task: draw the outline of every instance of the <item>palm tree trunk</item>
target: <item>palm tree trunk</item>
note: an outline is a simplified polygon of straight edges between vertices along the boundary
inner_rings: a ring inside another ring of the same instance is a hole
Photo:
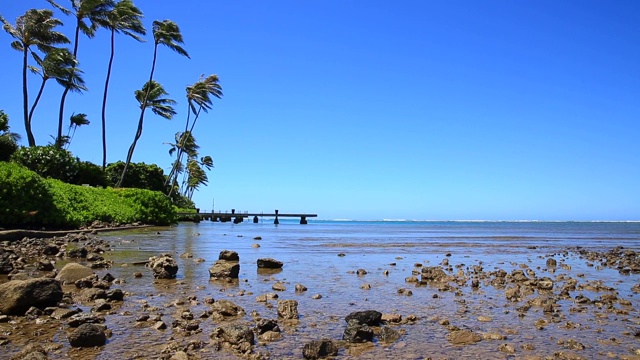
[[[151,90],[151,82],[153,78],[154,71],[157,58],[157,52],[158,44],[156,43],[154,48],[154,52],[151,71],[149,79],[149,85],[147,86],[147,90],[145,94],[144,100],[141,105],[141,112],[140,116],[137,131],[134,140],[129,149],[123,170],[120,179],[116,185],[116,188],[120,187],[124,179],[128,166],[131,161],[135,147],[142,133],[143,124],[146,107],[149,94]]]
[[[29,112],[28,119],[28,123],[31,124],[34,111],[37,105],[38,104],[46,84],[47,78],[43,77],[43,79],[36,98]]]
[[[61,99],[59,114],[58,125],[58,129],[56,142],[58,147],[62,148],[62,144],[61,142],[62,138],[62,134],[64,111],[64,107],[67,95],[70,89],[70,86],[66,86],[63,92]],[[75,33],[74,48],[73,55],[75,60],[77,61],[77,57],[79,37],[80,26],[79,25],[79,19],[78,22]]]
[[[110,78],[114,56],[115,48],[115,29],[112,29],[111,36],[111,50],[108,68],[103,97],[102,110],[102,136],[103,154],[102,169],[104,173],[106,166],[107,151],[106,138],[106,109],[108,90]]]
[[[28,107],[28,98],[27,79],[28,57],[28,48],[23,44],[24,49],[23,54],[23,107],[24,117],[25,131],[27,135],[29,146],[32,147],[36,145],[34,137],[31,130],[31,125],[29,120]]]
[[[182,155],[183,150],[182,149],[183,145],[184,146],[183,142],[183,138],[186,133],[189,126],[191,110],[191,108],[189,104],[187,105],[188,109],[188,113],[185,126],[185,130],[183,134],[179,140],[179,143],[177,147],[177,151],[176,155],[177,161],[175,162],[174,163],[172,168],[165,181],[164,186],[166,187],[169,183],[171,178],[176,170],[177,167]],[[168,196],[170,196],[172,191],[171,189],[168,194]]]

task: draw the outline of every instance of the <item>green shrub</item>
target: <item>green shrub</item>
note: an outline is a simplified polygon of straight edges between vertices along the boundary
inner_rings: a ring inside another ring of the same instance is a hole
[[[164,185],[165,177],[163,169],[154,164],[136,163],[130,163],[127,169],[127,172],[123,181],[120,187],[127,188],[133,188],[164,192],[166,187]],[[119,180],[124,168],[125,163],[121,161],[114,163],[108,164],[105,171],[110,186],[114,186]]]
[[[170,199],[160,192],[143,189],[120,188],[118,189],[109,189],[117,194],[124,199],[130,200],[135,209],[137,220],[146,223],[153,222],[160,225],[168,225],[176,221],[176,215],[174,207],[171,203]]]
[[[161,193],[138,189],[106,189],[68,184],[56,179],[46,179],[16,163],[0,163],[0,227],[35,227],[76,228],[90,223],[96,220],[107,222],[127,223],[138,222],[160,225],[168,225],[176,220],[176,212],[169,199]]]
[[[87,161],[82,161],[78,163],[78,171],[72,182],[73,184],[80,185],[87,184],[92,186],[107,187],[107,179],[105,174],[102,170],[102,167]]]
[[[78,175],[79,160],[72,155],[68,150],[61,149],[54,145],[48,145],[46,146],[22,147],[15,152],[11,158],[12,161],[18,163],[35,172],[43,177],[48,178],[58,179],[68,183],[73,183],[74,178]]]
[[[0,226],[7,227],[25,226],[28,227],[45,225],[59,214],[56,210],[46,181],[39,175],[15,163],[0,162]]]
[[[0,161],[5,162],[9,161],[12,155],[17,151],[18,147],[17,143],[10,137],[6,136],[0,135]]]

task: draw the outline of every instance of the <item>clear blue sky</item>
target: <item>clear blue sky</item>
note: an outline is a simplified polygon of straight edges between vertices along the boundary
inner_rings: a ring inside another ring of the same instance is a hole
[[[225,209],[254,211],[315,212],[322,218],[381,219],[455,219],[640,220],[640,1],[615,1],[382,1],[366,0],[281,1],[137,0],[149,30],[154,19],[171,19],[180,26],[191,61],[161,47],[155,77],[178,103],[178,115],[170,122],[149,113],[133,161],[155,163],[168,170],[171,162],[166,143],[183,127],[186,114],[185,87],[203,75],[218,73],[225,95],[208,114],[201,118],[194,132],[203,154],[213,156],[216,168],[209,174],[210,184],[193,197],[202,209]],[[132,93],[147,80],[153,51],[151,34],[143,45],[123,36],[118,37],[108,112],[109,162],[124,159],[137,123],[138,109]],[[101,163],[100,105],[109,52],[108,33],[103,30],[92,40],[82,36],[78,55],[90,92],[68,95],[66,119],[73,112],[86,112],[93,124],[79,129],[69,149],[83,160]],[[9,48],[10,37],[0,33],[2,95],[0,105],[10,116],[13,130],[24,135],[21,107],[20,53]],[[33,118],[37,144],[46,144],[55,132],[61,88],[51,82]],[[2,1],[0,11],[10,22],[30,8],[49,8],[45,0]],[[56,13],[65,23],[63,30],[72,38],[73,19]],[[36,94],[39,78],[30,76],[31,99]]]

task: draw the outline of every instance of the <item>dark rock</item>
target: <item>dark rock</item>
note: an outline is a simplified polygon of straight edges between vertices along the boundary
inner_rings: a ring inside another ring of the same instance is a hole
[[[108,300],[115,301],[122,301],[124,298],[124,292],[120,289],[115,289],[108,292],[107,293],[106,297]]]
[[[115,277],[109,273],[107,273],[100,279],[103,281],[109,282],[110,283],[114,281],[115,279]]]
[[[99,325],[86,323],[81,325],[72,332],[68,337],[69,342],[72,347],[88,347],[101,346],[106,343],[106,336],[104,327]]]
[[[88,253],[88,250],[84,247],[80,247],[82,248],[68,249],[67,252],[67,257],[72,258],[86,258]]]
[[[38,278],[34,279],[21,281],[19,280],[13,280],[0,285],[0,313],[10,315],[22,315],[32,306],[43,309],[50,306],[55,306],[62,300],[63,294],[61,284],[58,280],[47,278]]]
[[[237,279],[239,274],[240,266],[238,262],[232,261],[221,260],[217,260],[214,264],[209,270],[210,277],[216,279]]]
[[[67,325],[73,328],[79,327],[84,324],[101,324],[105,322],[105,318],[101,316],[93,314],[87,314],[82,313],[71,316],[67,324]]]
[[[239,256],[237,252],[228,250],[224,250],[220,252],[219,256],[219,260],[231,261],[235,261],[238,262],[239,260]]]
[[[244,315],[245,313],[244,309],[230,301],[222,299],[224,300],[219,300],[214,303],[211,308],[213,312],[218,314],[224,317],[231,317]]]
[[[277,332],[281,331],[276,320],[259,319],[256,324],[255,328],[257,333],[260,335],[265,333],[269,331]]]
[[[359,324],[357,320],[352,320],[348,322],[347,328],[344,331],[342,339],[350,343],[360,343],[369,342],[373,340],[373,331],[368,325],[364,324]]]
[[[52,261],[46,260],[39,260],[36,264],[36,266],[37,270],[42,271],[51,271],[55,269],[54,263]]]
[[[46,244],[43,250],[43,254],[46,255],[50,256],[54,256],[58,254],[60,250],[59,246],[58,246],[55,244]]]
[[[550,268],[555,268],[557,265],[557,261],[553,258],[548,258],[546,262],[546,266]]]
[[[258,268],[279,269],[283,267],[283,263],[280,261],[270,258],[262,258],[257,260],[257,264]]]
[[[11,273],[14,269],[14,266],[11,260],[12,252],[0,249],[0,274],[7,274]]]
[[[297,306],[298,306],[298,302],[295,300],[282,300],[278,302],[278,308],[277,310],[278,316],[284,319],[298,319],[299,317]]]
[[[442,268],[438,266],[432,267],[423,267],[421,270],[421,283],[438,282],[446,282],[450,280],[450,277],[446,275],[446,274]]]
[[[170,254],[164,254],[157,257],[150,257],[147,266],[153,270],[154,278],[163,279],[171,279],[175,278],[178,271],[178,265],[175,259],[174,260]]]
[[[338,347],[335,342],[329,339],[323,339],[321,340],[315,340],[305,344],[303,347],[303,358],[313,360],[332,356],[336,356],[338,353]]]
[[[345,317],[345,321],[348,323],[353,320],[357,321],[357,323],[361,325],[364,324],[371,326],[378,326],[382,318],[382,313],[374,310],[367,310],[363,311],[353,312]]]

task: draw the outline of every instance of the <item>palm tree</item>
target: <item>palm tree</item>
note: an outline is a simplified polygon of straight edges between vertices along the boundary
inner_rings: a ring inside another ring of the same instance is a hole
[[[87,119],[87,115],[83,113],[77,114],[71,114],[67,137],[68,141],[66,142],[67,148],[70,144],[73,138],[78,127],[85,125],[89,125],[90,121]],[[73,133],[70,132],[73,130]]]
[[[70,0],[72,10],[69,10],[59,5],[53,0],[46,0],[53,6],[60,10],[67,15],[73,15],[76,19],[76,26],[74,40],[73,56],[77,59],[80,31],[91,39],[95,34],[96,30],[107,22],[107,15],[111,9],[115,4],[113,0]],[[61,98],[58,125],[58,137],[62,138],[62,133],[65,101],[68,93],[72,89],[66,86]]]
[[[152,65],[149,80],[146,84],[154,84],[153,78],[157,57],[158,46],[162,45],[166,46],[179,54],[189,58],[188,53],[179,45],[183,43],[183,39],[178,26],[172,20],[162,20],[164,21],[155,20],[152,27],[154,38],[154,51]],[[141,105],[141,111],[136,135],[132,144],[128,152],[127,159],[120,180],[115,187],[120,187],[135,149],[135,146],[142,132],[145,111],[148,103],[147,98],[152,99],[151,94],[153,87],[144,85],[146,92],[142,98],[138,100]],[[136,92],[136,98],[138,98],[138,92]]]
[[[40,69],[32,67],[29,69],[42,76],[42,82],[35,100],[31,107],[28,117],[29,124],[32,123],[33,114],[35,109],[38,104],[46,84],[49,79],[54,79],[62,86],[66,88],[68,87],[73,91],[80,92],[86,90],[84,79],[81,76],[82,72],[77,66],[77,62],[69,50],[64,48],[57,48],[50,51],[43,60],[39,61]]]
[[[193,85],[187,86],[186,90],[188,103],[188,111],[184,134],[192,134],[194,128],[201,111],[207,112],[212,106],[212,100],[211,96],[218,98],[222,98],[222,89],[219,83],[219,79],[217,75],[213,74],[203,79],[201,75],[200,80]],[[183,148],[179,146],[177,148],[177,159],[165,182],[165,186],[167,185],[176,171],[176,165],[181,164],[181,160],[183,153]],[[195,117],[189,128],[191,112]]]
[[[141,11],[135,6],[131,0],[122,0],[115,5],[107,15],[106,22],[104,26],[111,31],[111,50],[104,90],[102,108],[102,133],[103,155],[102,169],[105,170],[107,153],[106,142],[106,107],[108,90],[115,50],[115,34],[121,32],[140,42],[146,41],[138,35],[146,35],[146,30],[141,21],[143,15]]]
[[[27,80],[28,58],[29,52],[37,60],[41,60],[31,47],[34,46],[39,50],[45,54],[52,50],[56,44],[60,44],[69,43],[68,38],[63,34],[54,30],[55,27],[62,25],[61,21],[53,17],[53,11],[44,9],[40,10],[34,9],[30,9],[23,15],[17,18],[15,26],[11,25],[7,20],[0,16],[0,21],[2,21],[4,30],[16,40],[11,43],[12,48],[23,53],[23,69],[22,73],[23,91],[23,110],[25,130],[28,140],[29,146],[36,146],[29,119],[28,106],[28,89]]]
[[[202,185],[206,185],[208,182],[208,177],[203,167],[209,170],[213,167],[213,159],[209,156],[201,157],[199,161],[195,159],[190,159],[187,163],[187,178],[184,184],[184,191],[183,195],[191,200],[194,192]]]
[[[168,94],[160,84],[153,80],[146,83],[141,90],[135,91],[135,96],[143,112],[147,108],[151,109],[153,113],[166,119],[171,119],[176,113],[172,106],[176,103],[174,100],[165,98],[162,97]],[[120,187],[124,179],[128,165],[130,164],[137,142],[141,136],[144,122],[140,121],[132,144],[129,149],[121,177],[115,187]]]
[[[170,197],[177,183],[177,179],[180,173],[184,170],[184,166],[179,155],[183,153],[187,154],[188,159],[197,158],[199,146],[196,143],[195,139],[189,131],[184,132],[177,132],[175,135],[175,143],[166,143],[171,146],[169,153],[170,157],[175,153],[177,153],[176,159],[173,163],[172,169],[164,182],[165,188],[171,181],[172,185],[168,193]]]
[[[0,110],[0,161],[9,161],[10,157],[18,148],[17,142],[20,140],[20,135],[16,133],[11,132],[9,124],[9,118],[7,114],[2,110]]]

